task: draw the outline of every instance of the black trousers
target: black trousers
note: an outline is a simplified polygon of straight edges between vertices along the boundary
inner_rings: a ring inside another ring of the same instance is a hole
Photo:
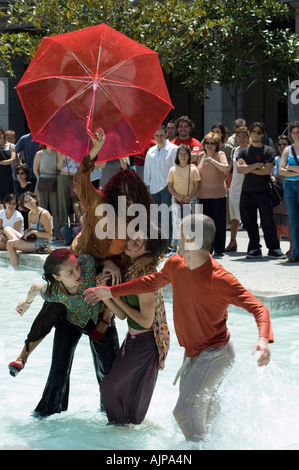
[[[218,198],[212,199],[213,198],[205,199],[199,199],[199,203],[203,205],[203,214],[212,218],[215,224],[216,231],[214,245],[212,251],[224,253],[225,249],[226,233],[226,197],[222,198]]]
[[[257,220],[257,211],[259,211],[261,225],[264,236],[265,244],[269,250],[274,250],[280,247],[279,241],[277,235],[276,227],[273,213],[273,209],[268,191],[254,192],[243,192],[242,190],[240,201],[240,211],[242,223],[248,234],[249,240],[248,247],[248,251],[255,250],[260,248],[260,241],[259,228]]]
[[[54,339],[52,357],[52,362],[47,382],[41,399],[35,410],[36,415],[43,416],[48,416],[52,414],[67,410],[68,406],[70,382],[70,375],[75,351],[82,334],[89,334],[95,326],[91,319],[84,329],[74,325],[65,319],[56,324],[56,329]],[[118,335],[114,321],[103,338],[96,342],[90,342],[90,344],[96,376],[99,386],[110,370],[119,348]]]

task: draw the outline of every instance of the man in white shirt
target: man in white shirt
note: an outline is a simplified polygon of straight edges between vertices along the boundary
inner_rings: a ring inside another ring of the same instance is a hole
[[[154,203],[158,205],[165,204],[169,207],[171,206],[171,195],[168,190],[167,178],[170,169],[174,164],[178,147],[167,139],[167,127],[162,124],[156,132],[154,138],[158,144],[149,149],[146,155],[144,166],[144,182],[148,187]],[[171,215],[169,221],[169,239],[171,243],[172,231]]]

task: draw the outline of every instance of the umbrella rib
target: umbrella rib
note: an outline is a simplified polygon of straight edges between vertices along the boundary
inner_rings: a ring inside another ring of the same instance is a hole
[[[149,54],[141,53],[139,54],[134,55],[136,56],[129,57],[108,70],[104,73],[103,73],[102,77],[105,77],[116,70],[120,67],[121,67],[126,64],[126,62],[130,61],[134,57],[138,57],[146,55],[148,55]]]
[[[93,76],[93,75],[90,69],[88,69],[88,67],[78,58],[74,52],[72,52],[73,57],[74,57],[83,69],[89,76],[92,80]]]
[[[91,82],[87,84],[81,89],[71,97],[67,100],[65,104],[67,104],[69,103],[84,93],[90,88],[92,87],[93,83],[94,82]]]
[[[166,103],[167,103],[167,100],[166,99],[147,89],[133,84],[128,84],[121,82],[114,81],[107,79],[102,79],[109,81],[109,86],[122,87],[133,88],[141,90],[148,94],[150,94],[154,96],[160,100]],[[104,83],[101,83],[102,87],[101,87],[103,90]]]
[[[124,117],[125,119],[125,116],[121,108],[117,103],[109,94],[100,83],[99,86],[102,90],[103,92],[107,97],[119,110]],[[139,140],[137,136],[129,121],[126,120],[126,121],[130,127],[136,139],[136,142],[139,142]]]

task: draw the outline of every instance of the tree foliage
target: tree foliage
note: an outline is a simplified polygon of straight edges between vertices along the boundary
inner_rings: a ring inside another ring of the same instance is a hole
[[[173,73],[180,77],[185,86],[198,98],[202,98],[215,80],[228,89],[234,105],[243,84],[249,86],[259,79],[259,69],[263,70],[262,77],[274,86],[280,96],[286,95],[287,87],[287,78],[298,79],[299,75],[298,61],[299,53],[298,36],[290,30],[293,13],[285,2],[274,0],[218,0],[214,2],[207,0],[170,0],[160,1],[138,0],[20,0],[10,3],[5,14],[8,28],[0,38],[0,59],[3,65],[2,69],[13,75],[12,60],[18,57],[25,63],[29,63],[35,52],[42,37],[76,30],[104,22],[124,34],[158,52],[161,65],[165,73]]]

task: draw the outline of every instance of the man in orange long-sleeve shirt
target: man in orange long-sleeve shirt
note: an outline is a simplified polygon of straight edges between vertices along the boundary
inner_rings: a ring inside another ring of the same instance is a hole
[[[168,284],[173,285],[173,303],[174,325],[179,344],[185,348],[185,360],[178,374],[181,378],[179,397],[174,411],[174,415],[187,440],[197,441],[203,438],[213,406],[215,394],[234,358],[234,351],[226,324],[228,304],[233,304],[246,310],[254,315],[259,331],[259,337],[253,351],[261,351],[258,361],[259,366],[267,365],[270,359],[269,343],[274,342],[268,310],[261,302],[240,284],[238,280],[211,257],[210,250],[215,234],[214,222],[209,217],[199,214],[184,217],[182,227],[182,234],[179,244],[179,254],[174,255],[167,260],[161,271],[117,286],[92,288],[85,291],[86,301],[92,303],[109,298],[154,291]],[[196,228],[201,227],[200,236],[196,235]]]

